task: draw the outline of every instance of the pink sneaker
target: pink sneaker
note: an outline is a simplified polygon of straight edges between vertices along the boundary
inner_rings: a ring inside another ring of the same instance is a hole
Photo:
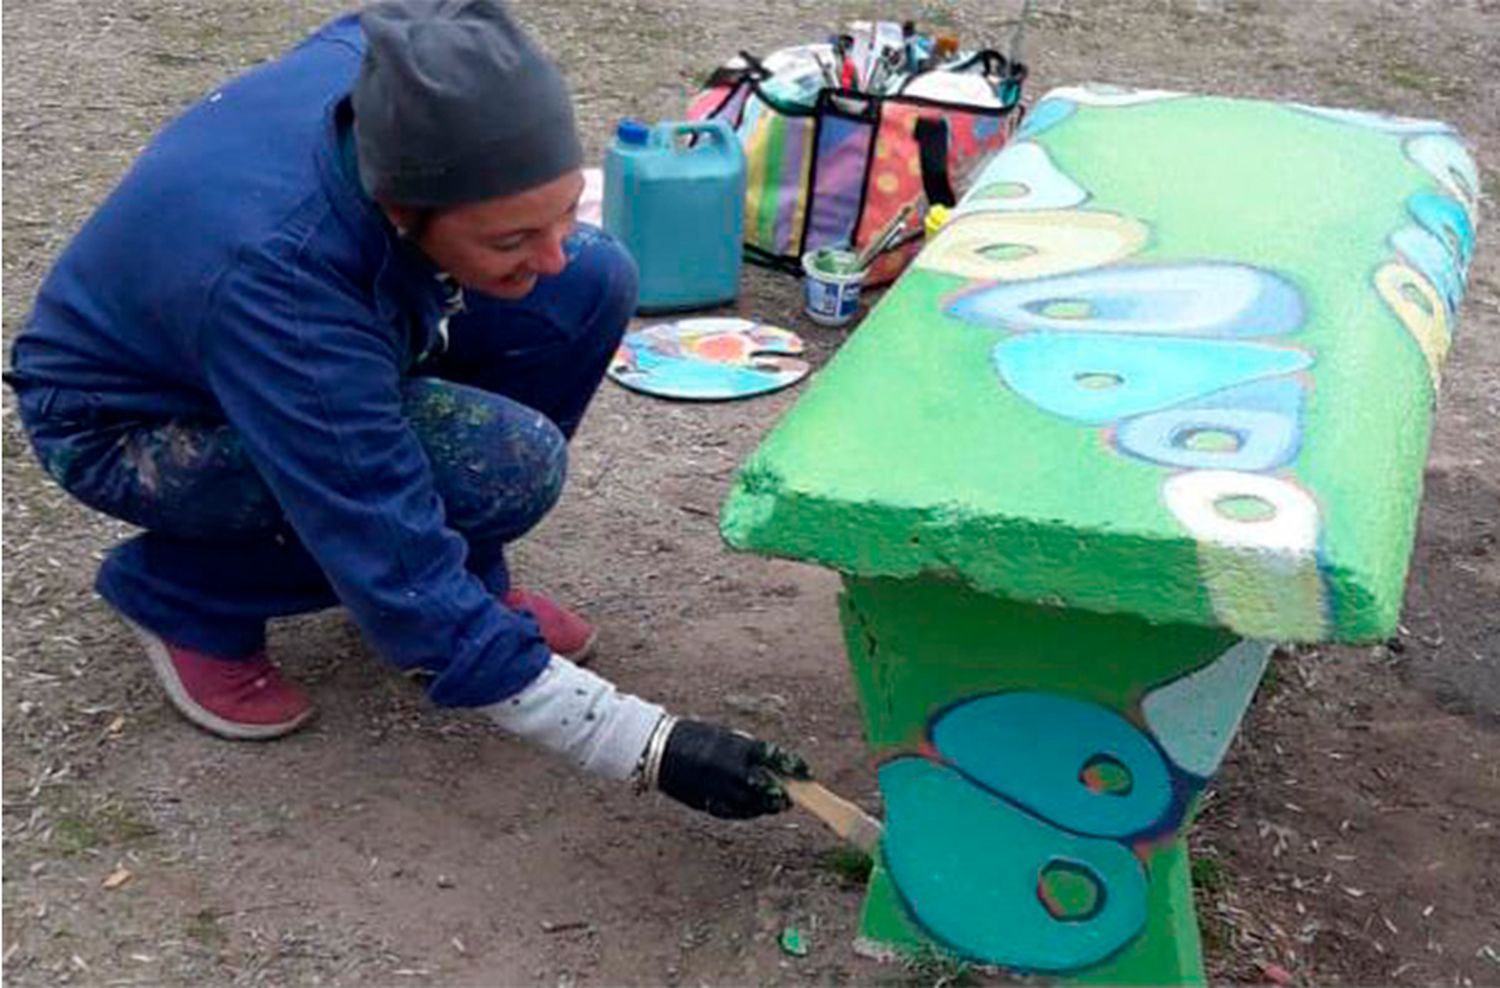
[[[225,659],[171,644],[148,630],[126,620],[141,641],[152,666],[172,705],[189,721],[212,734],[235,740],[269,740],[289,734],[304,724],[315,711],[303,688],[284,676],[263,651],[244,659]]]
[[[534,617],[547,644],[553,652],[578,664],[584,664],[594,651],[597,639],[596,629],[581,616],[563,607],[547,597],[537,593],[517,588],[510,591],[502,599],[503,605],[510,609],[526,611]]]

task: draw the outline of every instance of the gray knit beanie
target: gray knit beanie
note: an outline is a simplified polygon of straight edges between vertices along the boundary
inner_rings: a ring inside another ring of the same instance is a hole
[[[523,32],[500,0],[380,0],[361,11],[361,25],[368,45],[352,94],[355,144],[361,181],[368,193],[389,203],[417,207],[444,207],[513,194],[544,184],[580,166],[582,156],[569,93],[558,70]]]

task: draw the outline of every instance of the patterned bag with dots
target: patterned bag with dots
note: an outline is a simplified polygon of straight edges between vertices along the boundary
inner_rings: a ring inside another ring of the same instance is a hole
[[[851,245],[858,251],[873,239],[909,204],[915,206],[895,244],[872,264],[866,285],[892,281],[920,249],[923,217],[929,204],[953,205],[988,158],[1005,144],[1024,114],[1019,100],[1027,68],[990,49],[966,54],[938,68],[892,78],[880,93],[829,84],[829,46],[808,45],[779,50],[763,60],[744,53],[717,70],[689,105],[689,119],[722,119],[736,129],[746,154],[745,248],[750,261],[799,273],[803,254],[821,247]]]

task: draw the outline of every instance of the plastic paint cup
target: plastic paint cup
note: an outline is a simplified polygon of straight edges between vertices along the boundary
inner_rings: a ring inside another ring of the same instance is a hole
[[[940,204],[935,204],[928,209],[924,222],[925,235],[929,240],[935,236],[949,220],[951,216],[950,209]]]
[[[805,303],[805,310],[808,317],[818,324],[826,326],[841,326],[847,324],[854,316],[858,308],[860,291],[867,271],[854,269],[855,252],[832,248],[820,248],[803,256]]]

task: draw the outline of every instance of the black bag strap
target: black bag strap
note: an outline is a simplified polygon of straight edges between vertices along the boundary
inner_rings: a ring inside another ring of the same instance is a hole
[[[732,86],[748,80],[758,82],[770,78],[772,74],[758,57],[742,49],[738,54],[744,65],[722,65],[715,69],[704,83],[704,88],[727,85]]]
[[[1002,111],[1009,111],[1019,103],[1021,96],[1021,87],[1028,74],[1027,65],[1008,58],[997,50],[988,48],[975,51],[962,59],[937,68],[927,69],[912,74],[906,77],[895,95],[909,99],[904,95],[911,84],[925,74],[936,71],[953,72],[967,72],[978,67],[985,78],[995,86]],[[981,108],[964,104],[949,104],[955,109],[963,109],[969,112],[983,112]]]
[[[921,116],[915,122],[914,133],[919,149],[921,176],[925,194],[929,205],[942,205],[950,208],[956,205],[957,200],[953,190],[948,170],[949,129],[947,121],[940,117]]]
[[[768,70],[760,58],[745,50],[741,50],[738,54],[748,67],[746,74],[756,81],[763,81],[772,77],[773,73]]]
[[[798,275],[802,273],[802,264],[800,256],[795,257],[773,254],[746,242],[743,246],[743,256],[745,260],[756,265],[783,273]]]

